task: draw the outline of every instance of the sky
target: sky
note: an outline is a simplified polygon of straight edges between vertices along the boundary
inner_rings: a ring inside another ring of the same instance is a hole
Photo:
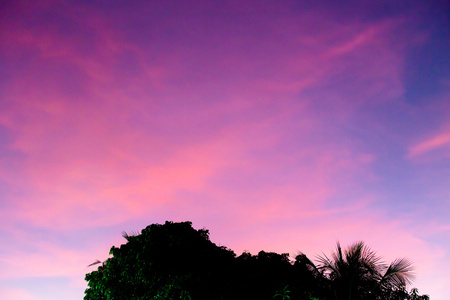
[[[110,247],[126,243],[120,232],[136,232],[153,223],[191,221],[195,229],[208,228],[212,242],[232,249],[239,256],[245,249],[256,255],[261,250],[296,255],[301,251],[314,261],[317,255],[330,254],[339,240],[344,247],[362,239],[388,263],[401,256],[414,262],[416,276],[413,285],[433,300],[447,299],[450,263],[450,14],[449,1],[228,1],[121,0],[63,1],[0,1],[0,298],[17,300],[82,299],[86,285],[84,275],[96,269],[88,264],[107,259]]]

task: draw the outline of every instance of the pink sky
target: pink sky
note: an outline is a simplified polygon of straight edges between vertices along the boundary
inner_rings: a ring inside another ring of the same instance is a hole
[[[110,246],[125,243],[120,232],[140,230],[151,223],[191,220],[196,229],[209,228],[213,242],[233,249],[238,255],[245,249],[255,254],[260,250],[295,253],[302,251],[312,259],[318,254],[330,252],[338,239],[344,246],[362,239],[388,261],[402,256],[414,261],[417,275],[413,287],[437,300],[448,297],[448,270],[450,266],[450,116],[449,4],[445,1],[403,1],[340,5],[331,0],[312,5],[291,1],[94,1],[50,1],[4,1],[0,5],[0,204],[0,299],[82,299],[86,285],[84,275],[94,269],[85,267],[97,259],[107,259]]]

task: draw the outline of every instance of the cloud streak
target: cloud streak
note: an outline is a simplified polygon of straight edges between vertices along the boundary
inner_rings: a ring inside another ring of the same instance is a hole
[[[425,140],[417,144],[410,147],[408,155],[411,158],[422,155],[435,150],[442,149],[442,148],[447,149],[450,144],[450,133],[443,133],[436,135]]]

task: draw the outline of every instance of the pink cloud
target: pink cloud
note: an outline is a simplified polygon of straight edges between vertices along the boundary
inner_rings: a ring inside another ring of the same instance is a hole
[[[444,132],[430,137],[410,147],[408,153],[408,157],[411,158],[422,155],[426,154],[429,152],[441,149],[445,149],[449,148],[450,144],[450,132]]]
[[[323,151],[314,141],[308,141],[304,153],[290,154],[276,154],[280,137],[278,132],[269,126],[270,121],[247,123],[241,123],[235,128],[224,128],[224,134],[206,138],[191,145],[184,145],[176,151],[171,151],[165,159],[158,151],[150,149],[139,154],[136,150],[142,147],[139,141],[152,138],[138,135],[135,140],[127,137],[127,130],[123,132],[123,140],[119,129],[114,139],[105,139],[103,144],[97,141],[97,150],[85,152],[80,149],[73,149],[73,145],[88,145],[90,131],[95,131],[96,126],[89,124],[71,143],[55,145],[56,149],[49,149],[52,160],[47,160],[47,155],[43,153],[44,162],[30,160],[28,168],[24,169],[29,180],[26,185],[35,187],[30,196],[36,200],[32,204],[25,200],[16,213],[22,219],[43,226],[53,226],[57,223],[59,228],[69,228],[121,222],[150,210],[161,209],[166,206],[176,208],[182,200],[174,198],[174,190],[204,191],[214,199],[237,198],[247,198],[249,204],[247,209],[251,209],[257,199],[264,199],[265,204],[261,208],[261,214],[266,214],[276,206],[280,208],[286,206],[309,207],[310,203],[322,204],[336,188],[329,189],[333,179],[345,169],[350,179],[356,174],[366,169],[371,160],[365,154],[359,158],[350,151],[340,151],[338,143],[336,150]],[[228,185],[219,185],[211,188],[211,179],[221,179],[237,175],[222,173],[225,170],[242,170],[249,178],[260,172],[269,174],[268,179],[278,175],[287,166],[292,163],[300,163],[289,179],[261,189],[259,192],[240,190]],[[258,158],[251,158],[251,153],[262,149],[273,149],[273,155],[279,156],[276,166],[270,162],[266,163]],[[289,214],[290,209],[282,209],[275,215]],[[229,208],[231,212],[244,208],[238,204],[236,208]],[[155,155],[164,159],[157,161],[151,158]],[[299,130],[307,130],[311,123],[305,122],[305,128]],[[304,204],[296,203],[298,199],[303,199]],[[301,162],[306,159],[312,159],[309,163]],[[83,213],[84,210],[95,214]],[[35,156],[32,151],[30,159]]]
[[[118,206],[118,211],[130,205],[125,204],[131,197],[156,199],[151,204],[170,199],[170,190],[188,187],[192,189],[204,186],[209,176],[227,164],[232,166],[237,154],[243,160],[251,151],[267,147],[275,149],[282,134],[271,128],[276,121],[308,135],[309,128],[320,127],[320,118],[314,121],[314,115],[321,112],[311,104],[298,104],[293,101],[272,105],[274,95],[261,102],[248,100],[259,97],[258,87],[265,88],[263,84],[244,92],[231,90],[229,103],[207,104],[208,110],[196,110],[196,106],[203,106],[203,102],[178,111],[177,104],[182,104],[174,93],[167,100],[174,103],[174,110],[151,112],[160,106],[158,97],[136,100],[128,100],[127,92],[118,94],[114,91],[104,91],[98,85],[83,87],[95,95],[92,100],[86,99],[82,105],[76,105],[78,99],[67,95],[55,86],[51,86],[36,96],[35,92],[43,82],[36,81],[30,92],[20,89],[25,83],[17,81],[16,95],[21,95],[17,99],[23,110],[12,104],[9,116],[2,121],[15,135],[11,148],[27,154],[25,173],[16,175],[23,180],[23,174],[36,190],[36,196],[49,202],[43,206],[39,200],[33,205],[24,206],[25,219],[55,220],[48,215],[63,216],[75,206],[83,206],[83,198],[88,208],[96,210],[105,207],[99,204],[107,200],[106,207]],[[172,150],[178,145],[169,140],[176,140],[177,133],[188,142],[192,142],[191,137],[184,137],[172,129],[173,123],[188,124],[186,128],[194,132],[197,120],[212,121],[216,116],[231,118],[231,124],[203,131],[203,135],[193,135],[194,140],[200,138],[200,142],[189,145],[181,143],[181,150]],[[324,155],[324,170],[334,165],[336,153],[317,154]],[[132,128],[127,122],[133,121],[131,115],[144,115],[144,122]],[[295,112],[302,118],[300,127],[287,123],[284,118],[294,118]],[[168,130],[171,138],[161,137],[155,129],[155,125]],[[80,62],[75,52],[68,54],[64,51],[59,51],[71,61]],[[307,151],[321,153],[316,145],[312,142]],[[118,179],[111,174],[124,173],[130,180]],[[252,164],[239,162],[238,167],[251,170]],[[140,205],[148,205],[147,200],[132,203],[140,211]],[[196,94],[184,93],[183,98],[193,99]],[[226,135],[212,138],[217,129]],[[79,68],[90,69],[89,64],[78,63]],[[352,106],[348,103],[338,111],[343,112]],[[53,196],[45,192],[54,190],[54,186],[58,187]],[[304,103],[312,103],[315,99],[304,99]],[[106,108],[104,113],[97,113],[102,106]],[[104,81],[91,76],[95,83]],[[64,197],[64,203],[57,203],[60,197]],[[274,114],[264,109],[276,109]],[[300,61],[298,68],[307,66]],[[319,190],[326,191],[326,187],[321,185]],[[35,209],[41,213],[34,217]],[[300,79],[303,75],[292,74]],[[310,82],[307,76],[305,86]],[[349,166],[345,164],[337,170]],[[312,174],[310,169],[304,173]],[[101,217],[97,222],[105,221]],[[139,86],[143,81],[137,80]],[[256,113],[249,118],[248,114]],[[111,214],[116,218],[118,213]],[[106,69],[99,73],[110,71]]]

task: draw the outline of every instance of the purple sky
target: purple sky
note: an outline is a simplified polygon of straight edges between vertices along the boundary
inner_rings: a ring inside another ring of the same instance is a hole
[[[84,275],[95,268],[85,267],[97,259],[107,259],[110,246],[124,243],[121,231],[137,231],[152,223],[192,220],[194,228],[209,228],[214,243],[229,247],[239,255],[243,250],[289,252],[293,257],[300,250],[314,260],[316,254],[329,253],[339,239],[344,246],[362,239],[388,261],[404,256],[413,261],[417,275],[413,286],[436,300],[448,298],[450,255],[450,12],[449,1],[360,1],[350,4],[338,4],[334,1],[46,1],[0,1],[0,246],[0,298],[17,300],[82,299],[86,286]]]

